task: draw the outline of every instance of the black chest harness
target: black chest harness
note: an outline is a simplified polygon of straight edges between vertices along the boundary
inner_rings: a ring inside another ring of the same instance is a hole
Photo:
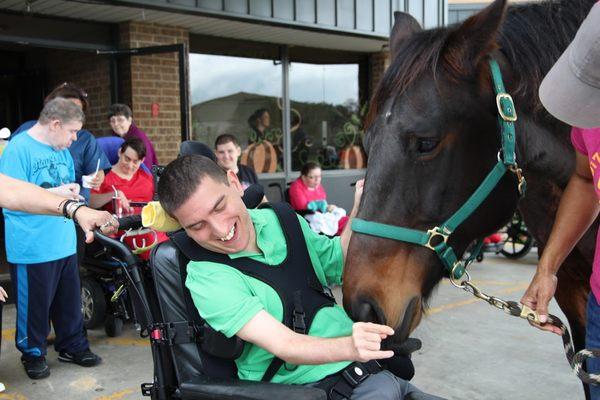
[[[285,236],[287,248],[287,256],[281,264],[273,266],[262,263],[246,257],[232,259],[227,255],[209,251],[198,245],[182,231],[173,234],[170,238],[188,260],[195,261],[205,261],[219,263],[232,267],[247,275],[260,280],[274,289],[282,301],[283,307],[283,323],[289,328],[300,334],[307,334],[315,315],[321,308],[335,305],[335,300],[328,288],[322,286],[315,273],[297,215],[287,203],[265,204],[260,208],[271,208],[276,214]],[[197,312],[188,291],[186,291],[186,307],[190,316],[195,316],[193,323],[195,332],[200,332],[201,340],[196,340],[197,345],[205,352],[218,357],[233,359],[240,357],[243,347],[243,341],[236,336],[230,339],[209,327]],[[270,381],[285,362],[275,356],[261,381]],[[184,286],[187,275],[186,268],[181,267],[181,277]]]

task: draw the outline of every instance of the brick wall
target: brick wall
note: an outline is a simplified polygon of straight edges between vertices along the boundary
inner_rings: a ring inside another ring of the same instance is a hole
[[[65,82],[71,82],[83,88],[88,94],[89,107],[86,113],[86,122],[84,127],[97,136],[109,134],[110,130],[106,116],[110,101],[110,87],[109,62],[107,57],[93,54],[70,51],[61,51],[55,50],[46,54],[47,79],[49,92],[55,87]]]
[[[372,91],[374,91],[382,77],[390,62],[390,57],[388,51],[382,51],[384,52],[375,53],[371,54],[370,59],[370,67],[371,73],[369,85]]]
[[[181,122],[178,59],[177,53],[165,53],[153,55],[134,56],[129,59],[124,58],[119,66],[120,72],[120,94],[121,101],[131,106],[136,124],[147,133],[154,146],[161,164],[165,164],[177,157],[181,138]],[[132,48],[181,43],[189,43],[189,35],[185,29],[138,22],[128,22],[120,25],[120,48]],[[153,103],[159,104],[160,114],[156,117],[152,117],[151,108]],[[189,86],[189,79],[186,75],[186,80]],[[187,58],[186,60],[186,74],[187,76]]]

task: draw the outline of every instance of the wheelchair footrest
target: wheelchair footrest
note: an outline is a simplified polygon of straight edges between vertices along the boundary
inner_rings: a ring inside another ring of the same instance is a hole
[[[153,383],[142,383],[141,386],[141,391],[143,396],[148,397],[152,397],[153,392],[155,391],[155,387]]]

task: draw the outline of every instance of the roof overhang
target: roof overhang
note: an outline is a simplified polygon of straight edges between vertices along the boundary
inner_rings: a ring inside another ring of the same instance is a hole
[[[324,29],[315,25],[289,24],[278,23],[273,21],[249,20],[214,14],[209,16],[202,12],[191,13],[185,9],[171,9],[167,12],[159,7],[142,6],[141,2],[131,1],[96,1],[79,0],[75,1],[65,0],[36,0],[27,2],[23,0],[0,0],[0,11],[5,10],[23,15],[66,18],[73,21],[115,24],[131,21],[137,21],[185,28],[192,34],[286,45],[308,47],[366,53],[380,51],[387,43],[387,36],[340,29]],[[74,41],[81,41],[76,38],[78,32],[73,32]],[[136,3],[141,3],[136,7],[132,6]],[[24,42],[27,37],[20,37]]]

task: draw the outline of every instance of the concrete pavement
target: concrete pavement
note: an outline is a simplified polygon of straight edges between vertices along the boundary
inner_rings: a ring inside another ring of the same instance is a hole
[[[530,327],[524,320],[509,316],[444,281],[432,298],[430,311],[413,335],[423,340],[423,347],[413,358],[418,373],[412,382],[424,390],[450,399],[507,400],[519,399],[536,400],[558,399],[583,400],[583,390],[567,364],[559,337]],[[104,358],[102,366],[88,369],[58,362],[54,351],[50,349],[48,357],[52,375],[46,380],[30,381],[23,371],[13,340],[15,315],[14,306],[7,306],[4,312],[2,351],[0,362],[0,382],[6,383],[7,391],[0,394],[0,399],[68,399],[125,400],[141,398],[139,386],[143,382],[152,382],[152,362],[147,339],[139,338],[131,325],[127,325],[124,334],[118,338],[107,338],[103,330],[89,331],[92,349]],[[524,260],[512,261],[500,256],[487,256],[483,263],[475,263],[471,269],[474,281],[485,291],[506,299],[519,300],[534,272],[536,259],[533,253]],[[556,304],[552,304],[551,311],[564,319]]]

